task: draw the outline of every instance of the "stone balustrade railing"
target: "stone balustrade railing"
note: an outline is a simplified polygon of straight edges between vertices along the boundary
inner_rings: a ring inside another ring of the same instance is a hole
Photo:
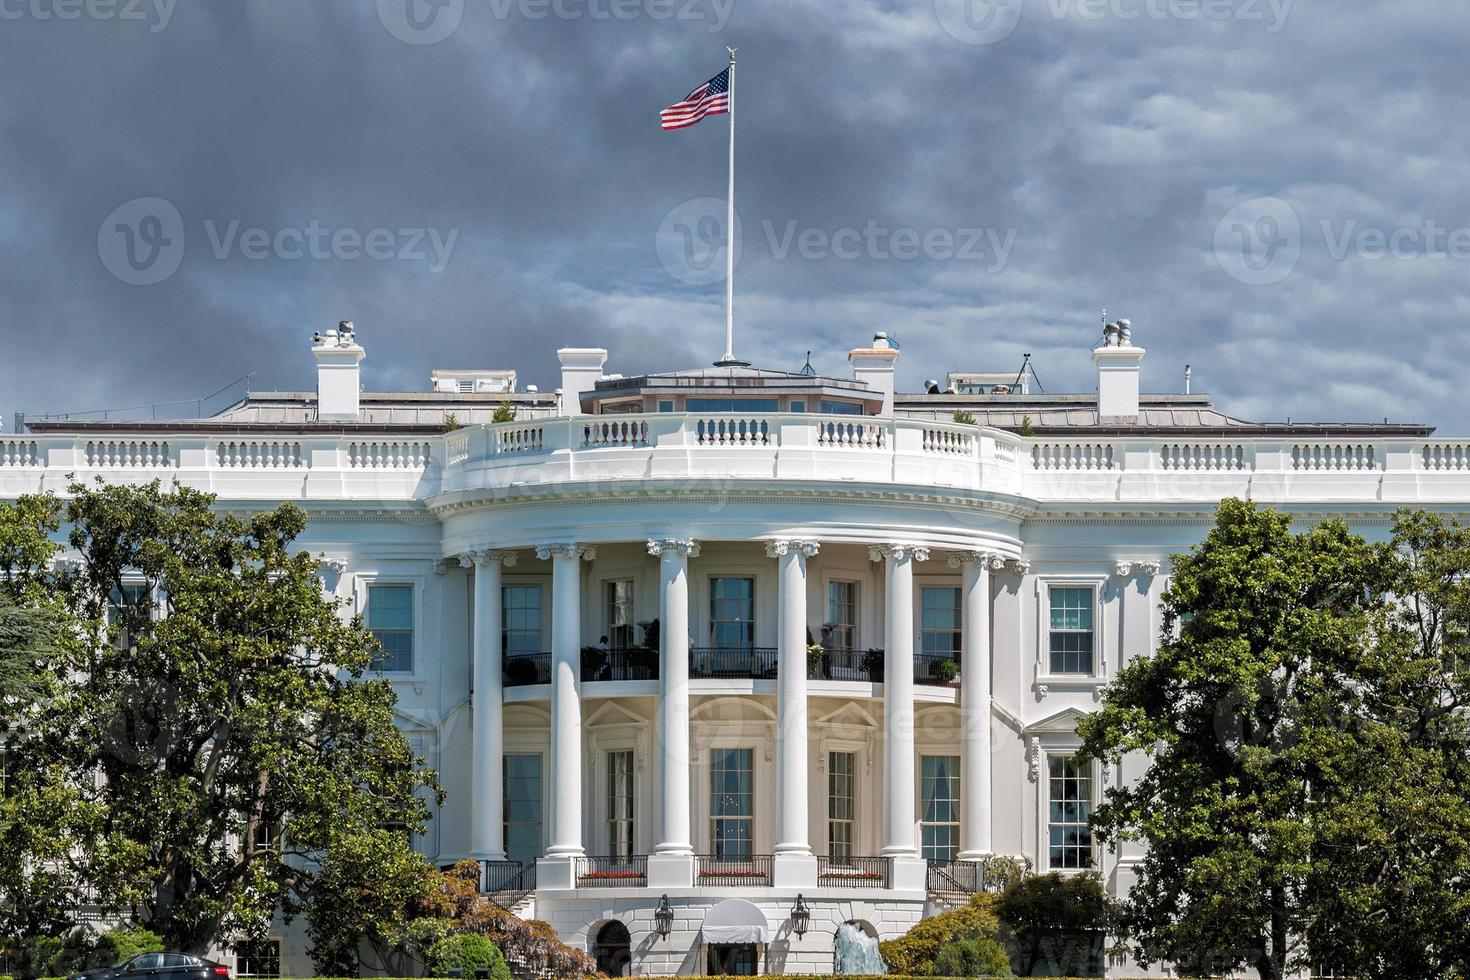
[[[61,436],[37,434],[0,435],[0,499],[40,490],[64,491],[71,479],[168,480],[217,492],[224,499],[356,500],[413,501],[449,494],[553,484],[668,480],[720,489],[737,480],[809,481],[838,485],[894,485],[1011,495],[1040,502],[1209,501],[1233,495],[1268,501],[1453,501],[1470,497],[1470,439],[1351,439],[1025,438],[1002,431],[937,421],[806,414],[670,414],[554,418],[469,427],[443,435],[209,435],[189,433]]]

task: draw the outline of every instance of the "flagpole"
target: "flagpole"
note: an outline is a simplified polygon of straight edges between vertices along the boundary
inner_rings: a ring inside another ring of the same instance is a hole
[[[727,260],[726,295],[727,303],[726,349],[721,362],[733,364],[738,363],[733,353],[733,292],[734,248],[733,235],[735,219],[734,199],[735,177],[734,165],[735,151],[735,77],[736,48],[727,48],[729,56],[729,139],[726,240]]]

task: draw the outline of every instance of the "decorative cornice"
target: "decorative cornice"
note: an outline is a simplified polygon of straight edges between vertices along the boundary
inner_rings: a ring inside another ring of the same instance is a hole
[[[767,557],[776,558],[784,556],[794,550],[807,558],[813,557],[818,553],[820,545],[818,541],[810,539],[791,538],[793,539],[777,539],[765,541]]]
[[[519,556],[517,552],[491,549],[478,549],[461,553],[458,558],[461,567],[468,568],[472,566],[484,566],[498,561],[506,567],[512,567],[517,564]]]
[[[596,546],[574,543],[555,543],[551,544],[536,546],[535,551],[537,558],[544,561],[555,557],[574,558],[581,558],[587,560],[594,560],[596,556]]]
[[[338,576],[342,575],[346,571],[347,565],[346,559],[338,557],[332,558],[325,558],[320,561],[320,569],[325,572]]]
[[[692,538],[667,538],[663,539],[647,539],[647,551],[651,556],[659,557],[666,552],[681,554],[687,558],[697,558],[700,553],[700,542]]]
[[[907,559],[917,562],[927,561],[930,556],[930,550],[928,546],[914,544],[896,543],[869,546],[869,560],[876,563],[888,559],[898,562]]]
[[[1143,577],[1152,577],[1158,575],[1162,567],[1162,562],[1155,560],[1120,560],[1115,563],[1114,574],[1120,577],[1127,578],[1136,572]]]
[[[62,574],[79,574],[83,571],[84,563],[82,559],[75,557],[55,557],[48,562],[50,569],[55,572]]]

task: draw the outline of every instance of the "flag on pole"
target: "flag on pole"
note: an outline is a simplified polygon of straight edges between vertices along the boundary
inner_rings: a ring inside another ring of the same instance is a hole
[[[730,69],[728,68],[696,88],[680,101],[660,111],[662,130],[675,130],[693,125],[708,115],[728,113],[729,106]]]

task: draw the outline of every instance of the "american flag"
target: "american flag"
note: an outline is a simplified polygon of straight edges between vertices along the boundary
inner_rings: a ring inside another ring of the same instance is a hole
[[[729,93],[730,71],[729,67],[692,91],[683,99],[661,111],[661,125],[663,130],[673,130],[693,125],[707,115],[728,113],[729,109]]]

